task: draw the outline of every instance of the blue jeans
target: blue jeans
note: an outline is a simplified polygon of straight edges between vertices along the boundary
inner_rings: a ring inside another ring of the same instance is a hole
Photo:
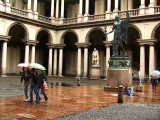
[[[30,81],[24,81],[24,91],[26,99],[28,99],[29,98],[28,93],[28,87],[30,83]]]
[[[39,89],[38,85],[34,85],[34,83],[31,83],[30,90],[30,100],[32,103],[33,99],[33,89],[36,95],[36,103],[40,102],[39,101],[39,98],[40,94],[39,93]]]
[[[48,99],[48,98],[43,88],[43,86],[41,86],[40,90],[41,88],[41,93],[42,93],[45,99],[46,102]],[[41,98],[41,96],[38,97]]]

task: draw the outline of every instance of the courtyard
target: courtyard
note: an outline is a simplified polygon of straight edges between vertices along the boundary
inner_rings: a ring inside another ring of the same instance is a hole
[[[9,77],[7,78],[1,78],[0,91],[0,120],[38,120],[57,119],[64,120],[62,119],[73,120],[78,120],[95,119],[93,120],[102,119],[104,120],[109,119],[115,119],[118,115],[122,117],[116,119],[124,119],[124,116],[127,120],[131,117],[136,116],[131,119],[141,119],[139,118],[150,120],[156,119],[160,119],[159,113],[160,111],[160,88],[158,87],[156,92],[152,92],[152,87],[150,83],[143,83],[143,92],[138,92],[134,91],[134,96],[124,96],[124,104],[117,104],[117,98],[116,93],[110,92],[105,92],[104,90],[105,80],[99,80],[101,81],[82,79],[81,82],[81,86],[76,86],[77,80],[73,78],[52,78],[52,77],[48,79],[48,84],[49,88],[47,94],[49,98],[47,102],[44,102],[43,96],[39,104],[36,104],[28,102],[24,102],[23,85],[19,86],[19,77]],[[62,82],[62,86],[54,86],[51,89],[51,83],[58,80]],[[136,89],[136,83],[134,83],[134,89]],[[130,117],[126,116],[126,114],[130,114]]]

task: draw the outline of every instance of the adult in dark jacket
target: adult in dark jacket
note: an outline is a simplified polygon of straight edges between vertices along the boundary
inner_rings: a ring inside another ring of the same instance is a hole
[[[39,91],[41,88],[41,92],[44,96],[46,102],[48,99],[48,98],[43,88],[43,85],[44,81],[47,81],[47,77],[45,71],[42,71],[38,69],[37,72],[38,70],[38,83]],[[41,96],[39,94],[39,100],[41,100]]]
[[[25,101],[29,101],[28,91],[28,87],[30,82],[29,79],[30,81],[30,71],[28,67],[23,67],[22,70],[22,72],[20,84],[22,84],[22,83],[24,79],[24,89],[25,97],[26,97]]]
[[[38,83],[38,74],[35,68],[32,68],[31,71],[31,79],[30,92],[30,102],[33,102],[33,89],[36,95],[36,102],[34,103],[39,103],[39,96]]]
[[[153,92],[156,92],[156,88],[158,81],[159,80],[151,77],[151,80]]]

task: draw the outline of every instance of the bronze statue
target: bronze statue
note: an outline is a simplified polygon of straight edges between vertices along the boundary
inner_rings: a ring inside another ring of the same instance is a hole
[[[126,13],[127,17],[126,19],[121,20],[119,16],[117,14],[115,17],[116,22],[115,22],[111,31],[109,32],[106,31],[106,35],[107,35],[113,32],[114,30],[114,40],[112,42],[112,46],[113,52],[112,56],[116,56],[120,55],[118,53],[118,46],[117,42],[120,41],[120,45],[124,52],[125,56],[127,56],[127,52],[126,51],[125,46],[127,46],[127,42],[128,36],[127,37],[128,31],[128,24],[129,20],[130,16],[129,18],[129,14],[128,12]]]

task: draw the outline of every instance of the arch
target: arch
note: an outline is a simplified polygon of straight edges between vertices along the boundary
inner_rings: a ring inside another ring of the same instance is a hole
[[[158,23],[153,29],[151,34],[151,38],[155,38],[155,33],[158,28],[159,26],[160,28],[160,23]]]
[[[91,31],[90,29],[86,35],[85,40],[86,43],[89,43],[89,37],[90,33],[94,31],[95,30],[99,30],[103,32],[106,38],[105,32],[106,31],[101,28],[92,28]]]
[[[49,30],[45,28],[42,28],[38,30],[36,34],[36,41],[39,33],[39,32],[43,31],[48,32],[46,33],[50,36],[48,36],[49,38],[48,42],[51,43],[53,42],[51,41],[53,38]]]
[[[8,27],[6,35],[9,36],[9,32],[12,27],[16,25],[19,25],[24,28],[26,35],[25,36],[26,38],[24,39],[29,40],[29,33],[27,28],[23,23],[17,22],[12,23],[9,27]]]
[[[129,27],[131,27],[135,28],[138,32],[140,36],[139,40],[140,39],[142,39],[142,33],[140,29],[135,25],[131,24],[129,24]]]
[[[73,30],[68,30],[66,31],[61,35],[60,39],[60,43],[63,44],[64,44],[64,37],[67,33],[71,32],[75,34],[77,38],[77,44],[79,42],[79,38],[77,33]]]

